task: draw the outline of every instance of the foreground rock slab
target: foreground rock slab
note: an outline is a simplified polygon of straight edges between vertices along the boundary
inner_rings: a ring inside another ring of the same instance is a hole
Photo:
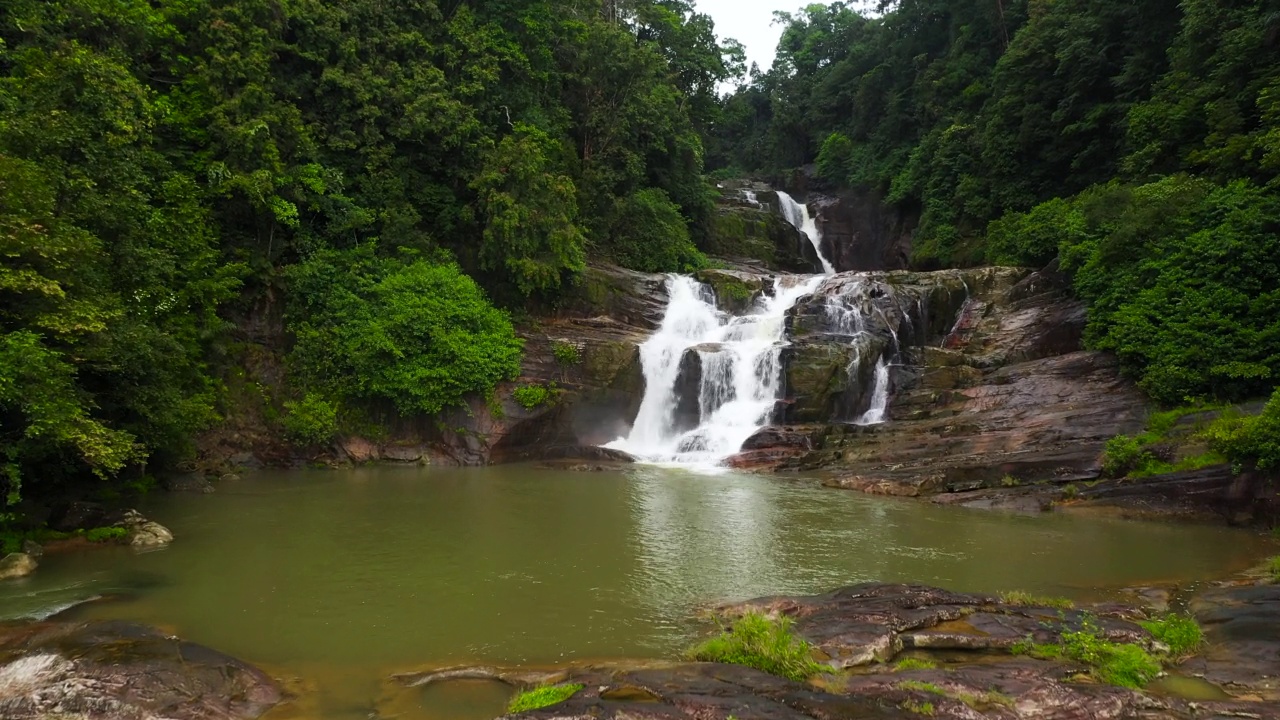
[[[1128,605],[1107,602],[1074,609],[1061,602],[960,593],[920,585],[862,584],[815,596],[762,598],[717,609],[727,620],[750,611],[792,618],[794,632],[818,647],[832,671],[802,684],[740,666],[715,663],[639,662],[536,670],[483,667],[447,669],[398,677],[400,684],[413,687],[442,682],[483,679],[506,683],[516,690],[549,684],[578,683],[584,688],[564,703],[508,717],[575,720],[872,720],[929,717],[962,720],[1187,720],[1248,718],[1280,720],[1275,681],[1280,672],[1280,586],[1230,585],[1208,590],[1192,606],[1210,638],[1207,651],[1170,671],[1185,678],[1200,678],[1224,690],[1212,701],[1194,701],[1155,691],[1139,691],[1098,683],[1089,677],[1088,668],[1068,660],[1030,657],[1013,651],[1017,642],[1055,643],[1087,623],[1092,632],[1111,641],[1157,647],[1153,639],[1138,623],[1146,613]]]
[[[126,622],[93,623],[39,623],[16,626],[0,626],[0,718],[10,720],[253,720],[284,699],[279,685],[259,669],[211,649],[166,635],[153,628]]]

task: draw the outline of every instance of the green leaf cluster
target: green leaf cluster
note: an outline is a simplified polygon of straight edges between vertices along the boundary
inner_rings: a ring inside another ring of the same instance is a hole
[[[389,402],[405,415],[438,413],[447,407],[461,405],[469,394],[488,395],[499,381],[514,379],[519,372],[522,347],[506,314],[489,304],[480,288],[454,265],[434,263],[423,259],[391,259],[377,256],[372,245],[367,244],[345,251],[325,250],[290,268],[290,303],[287,321],[297,339],[289,360],[303,383],[341,401]]]

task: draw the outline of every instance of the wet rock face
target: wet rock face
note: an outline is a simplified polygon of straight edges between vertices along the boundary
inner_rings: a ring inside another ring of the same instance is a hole
[[[836,197],[811,196],[810,200],[818,207],[818,224],[823,236],[823,252],[839,271],[871,271],[908,268],[911,248],[911,238],[917,219],[911,215],[895,210],[873,192],[853,190]]]
[[[1083,305],[1071,297],[1060,275],[1005,268],[976,270],[839,276],[798,308],[794,322],[798,346],[839,342],[837,308],[860,307],[862,337],[883,343],[893,355],[888,423],[871,427],[834,424],[812,412],[814,408],[844,407],[855,412],[859,406],[839,396],[840,382],[789,384],[791,433],[809,432],[814,450],[762,452],[735,461],[746,467],[828,471],[830,486],[888,495],[942,497],[1044,481],[1058,486],[1099,477],[1101,452],[1109,438],[1141,429],[1146,415],[1144,399],[1119,373],[1113,357],[1079,349],[1085,319]],[[856,369],[864,379],[875,352],[865,352]],[[1029,497],[1024,506],[1037,511],[1051,501]],[[830,373],[851,376],[834,361],[825,366]],[[846,383],[866,389],[866,379]]]
[[[260,670],[209,648],[169,637],[152,628],[120,622],[80,624],[42,623],[0,628],[0,716],[8,720],[47,720],[53,718],[76,718],[80,720],[253,720],[283,699],[281,688]]]
[[[1185,664],[1183,671],[1199,676],[1236,694],[1257,696],[1270,701],[1280,701],[1280,585],[1261,585],[1217,588],[1204,593],[1193,601],[1191,609],[1205,630],[1208,643],[1203,653]]]

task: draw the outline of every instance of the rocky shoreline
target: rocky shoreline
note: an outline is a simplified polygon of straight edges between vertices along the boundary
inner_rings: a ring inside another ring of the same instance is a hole
[[[1169,650],[1138,622],[1161,616],[1157,609],[1118,603],[1072,606],[1055,600],[959,593],[918,585],[863,584],[816,596],[766,598],[721,608],[716,612],[728,623],[748,612],[793,618],[795,634],[812,644],[832,672],[800,683],[746,667],[722,663],[646,662],[578,666],[542,671],[482,667],[446,669],[397,677],[407,687],[477,679],[506,683],[516,689],[552,684],[582,686],[570,699],[552,706],[506,716],[547,720],[808,720],[935,718],[1010,720],[1280,718],[1280,587],[1244,579],[1221,584],[1190,598],[1190,608],[1205,631],[1205,645],[1194,656],[1170,658],[1166,676],[1144,691],[1107,684],[1090,675],[1089,665],[1068,657],[1045,658],[1020,648],[1056,645],[1072,633],[1089,632],[1107,643],[1130,643],[1158,654]]]
[[[1280,588],[1266,571],[1260,571],[1197,588],[1145,587],[1123,593],[1127,600],[1081,604],[1014,593],[999,596],[956,592],[924,585],[865,583],[814,596],[778,596],[719,606],[712,611],[721,627],[730,628],[743,617],[786,618],[793,635],[807,643],[820,671],[803,683],[737,664],[675,660],[614,661],[547,668],[451,667],[388,677],[388,686],[400,688],[375,703],[370,718],[390,720],[409,694],[443,683],[485,681],[504,684],[510,693],[552,686],[578,689],[566,701],[502,717],[571,720],[893,720],[925,716],[961,720],[1028,720],[1280,718]],[[292,698],[280,682],[252,665],[153,628],[128,622],[79,622],[56,620],[0,624],[0,718],[22,720],[255,720],[277,707],[289,718],[308,698]],[[1091,656],[1062,651],[1081,638],[1110,647],[1128,647],[1155,664],[1133,688],[1109,676]],[[1188,614],[1203,630],[1203,643],[1181,650],[1155,626],[1168,621],[1170,606]]]

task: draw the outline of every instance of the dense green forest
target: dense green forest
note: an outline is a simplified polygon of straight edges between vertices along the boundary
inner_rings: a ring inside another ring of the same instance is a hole
[[[902,0],[879,3],[880,16],[865,16],[838,2],[778,16],[785,25],[776,63],[728,99],[709,144],[709,166],[727,174],[750,172],[777,175],[808,163],[829,187],[870,193],[920,221],[913,242],[913,262],[922,268],[988,263],[1042,266],[1058,258],[1091,308],[1087,342],[1118,354],[1127,370],[1153,398],[1170,405],[1201,398],[1236,400],[1268,393],[1280,375],[1280,0],[1226,0]]]
[[[518,373],[521,350],[508,310],[553,306],[591,258],[653,272],[699,269],[715,196],[709,173],[777,175],[811,163],[829,188],[870,192],[919,221],[913,260],[922,268],[989,262],[1062,266],[1090,305],[1089,343],[1115,352],[1153,398],[1238,400],[1271,392],[1280,368],[1280,1],[900,0],[864,16],[838,2],[778,16],[785,28],[776,65],[722,98],[717,88],[744,75],[742,50],[685,0],[11,0],[0,11],[0,479],[11,508],[25,495],[54,494],[89,477],[106,489],[136,483],[190,455],[194,436],[217,422],[224,400],[222,378],[237,357],[233,328],[268,306],[283,306],[290,379],[283,428],[301,441],[326,439],[345,410],[362,403],[390,403],[402,414],[435,413]]]
[[[219,418],[220,373],[234,356],[229,329],[267,298],[284,298],[287,328],[296,341],[288,362],[296,395],[287,424],[296,436],[321,437],[346,401],[388,401],[405,413],[433,413],[518,372],[521,346],[502,307],[552,301],[582,271],[588,254],[650,271],[692,269],[706,262],[693,244],[713,204],[700,142],[719,110],[716,85],[740,71],[742,47],[717,41],[710,20],[682,0],[408,0],[12,0],[0,13],[0,480],[11,504],[33,487],[46,492],[88,475],[134,481],[189,454],[193,436]]]

